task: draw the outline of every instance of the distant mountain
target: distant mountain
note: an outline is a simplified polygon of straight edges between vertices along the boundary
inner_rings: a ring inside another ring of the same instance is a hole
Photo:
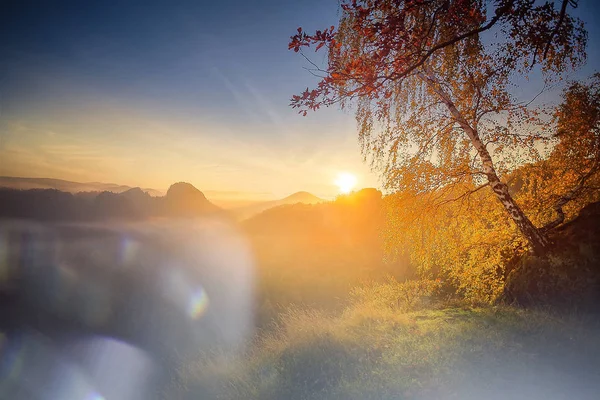
[[[263,235],[301,235],[316,238],[320,235],[324,235],[323,240],[343,240],[361,237],[363,244],[367,237],[377,238],[380,236],[374,230],[381,226],[381,218],[383,218],[383,201],[381,192],[373,188],[367,188],[345,195],[341,195],[332,201],[315,204],[298,203],[281,205],[271,208],[244,220],[241,224],[247,233]]]
[[[6,177],[0,177],[0,187],[23,190],[36,189],[55,189],[64,192],[72,193],[87,192],[105,192],[122,193],[134,188],[129,186],[110,183],[93,182],[83,183],[51,178],[36,178]],[[151,196],[156,197],[164,194],[157,190],[148,188],[140,189],[140,190],[147,193]]]
[[[315,204],[324,202],[326,201],[308,192],[301,191],[293,194],[282,199],[256,203],[251,205],[234,209],[231,210],[232,214],[239,219],[246,219],[271,208],[283,205],[288,205],[301,203],[304,204]]]
[[[202,192],[189,183],[179,182],[170,186],[165,197],[165,204],[167,215],[176,215],[181,216],[194,215],[206,213],[213,213],[221,210],[220,208],[210,202]]]
[[[145,191],[138,187],[135,187],[121,193],[119,194],[122,196],[128,199],[134,203],[138,203],[147,201],[151,196]]]
[[[299,203],[310,204],[314,204],[324,202],[324,200],[308,192],[304,191],[300,191],[293,194],[278,201],[279,203],[284,204],[292,204]]]
[[[153,197],[139,188],[132,188],[120,193],[105,191],[99,193],[95,192],[89,192],[74,194],[53,189],[33,189],[25,190],[5,188],[0,188],[0,218],[64,221],[99,221],[111,219],[122,220],[136,220],[155,217],[187,217],[191,218],[222,213],[221,209],[207,200],[203,193],[190,184],[181,182],[171,186],[165,197]]]

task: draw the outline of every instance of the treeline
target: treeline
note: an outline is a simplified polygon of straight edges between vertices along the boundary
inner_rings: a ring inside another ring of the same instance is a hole
[[[208,201],[204,194],[188,183],[177,183],[171,186],[165,197],[153,197],[137,187],[122,193],[102,192],[86,192],[73,194],[53,189],[41,189],[21,190],[0,188],[0,218],[29,219],[44,221],[88,221],[114,219],[121,220],[136,220],[154,217],[193,217],[222,212],[218,207]]]

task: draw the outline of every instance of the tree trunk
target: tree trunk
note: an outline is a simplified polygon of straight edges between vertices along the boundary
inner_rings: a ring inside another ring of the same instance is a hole
[[[526,215],[523,212],[509,193],[507,185],[502,182],[496,172],[493,161],[489,152],[479,136],[478,132],[472,127],[457,108],[448,94],[442,88],[438,83],[432,74],[428,72],[427,75],[419,72],[418,76],[422,79],[437,93],[452,115],[470,139],[478,154],[481,160],[483,168],[489,184],[497,198],[515,223],[520,231],[527,240],[535,254],[540,255],[545,254],[550,242],[547,237],[540,229],[536,228]]]
[[[549,245],[549,241],[545,234],[535,227],[529,219],[523,212],[509,193],[507,185],[500,181],[494,170],[491,174],[486,171],[486,175],[492,189],[498,199],[509,214],[521,232],[529,242],[535,254],[543,255]],[[485,152],[489,155],[486,148]],[[480,157],[482,156],[480,152]]]

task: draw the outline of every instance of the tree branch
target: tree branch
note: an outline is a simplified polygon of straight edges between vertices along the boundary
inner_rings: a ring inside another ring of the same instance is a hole
[[[454,198],[445,200],[441,202],[438,204],[439,206],[460,200],[461,200],[471,195],[488,186],[489,186],[489,182],[487,182],[471,190],[466,192],[461,195]]]
[[[563,0],[560,13],[559,20],[557,24],[551,33],[549,38],[546,44],[543,54],[543,59],[546,59],[549,50],[551,46],[552,42],[554,38],[557,34],[566,16],[566,10],[569,3],[575,8],[577,7],[577,0]]]
[[[578,184],[565,194],[560,197],[554,205],[553,208],[557,215],[556,218],[541,228],[542,232],[547,232],[557,227],[563,223],[565,219],[565,215],[563,209],[564,206],[571,201],[577,198],[585,188],[585,182],[596,173],[600,170],[600,157],[597,157],[591,169],[579,179]]]

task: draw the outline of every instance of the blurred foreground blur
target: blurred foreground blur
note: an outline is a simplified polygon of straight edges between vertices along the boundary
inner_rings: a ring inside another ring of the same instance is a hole
[[[252,258],[248,245],[230,224],[216,219],[126,224],[61,224],[3,221],[0,226],[0,329],[2,333],[0,352],[0,399],[120,400],[160,398],[163,385],[172,378],[178,365],[202,351],[221,344],[233,352],[251,337],[254,320],[254,274]]]

